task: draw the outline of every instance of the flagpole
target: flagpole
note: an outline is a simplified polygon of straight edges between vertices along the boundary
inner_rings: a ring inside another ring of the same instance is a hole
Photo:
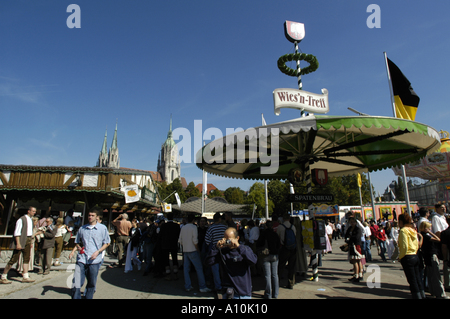
[[[269,217],[268,200],[268,185],[267,180],[264,181],[265,195],[265,215],[266,221],[267,221]],[[262,119],[262,126],[266,125],[266,122],[264,118],[263,114],[261,114],[262,116],[261,121]]]
[[[205,209],[205,197],[207,189],[207,185],[204,184],[207,182],[206,177],[206,172],[203,168],[202,173],[202,198],[201,196],[202,204],[202,216],[204,215]],[[205,147],[205,143],[204,141],[204,145]]]
[[[370,191],[372,206],[372,213],[374,218],[375,216],[375,208],[374,201],[375,203],[374,196],[372,186],[370,174],[370,172],[368,172],[368,178]]]
[[[392,79],[390,74],[386,52],[384,52],[385,61],[388,78],[388,79],[390,90],[391,101],[393,110],[393,117],[397,118],[396,114],[395,101],[393,90]],[[402,169],[402,175],[404,186],[405,202],[406,200],[407,210],[408,214],[412,217],[410,205],[409,193],[406,178],[406,172],[405,167],[402,163],[401,167]]]

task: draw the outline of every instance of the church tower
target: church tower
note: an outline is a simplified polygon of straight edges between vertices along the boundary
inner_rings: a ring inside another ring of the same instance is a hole
[[[160,174],[163,180],[170,184],[176,179],[181,177],[180,166],[180,160],[179,155],[178,148],[172,136],[172,115],[170,121],[169,130],[166,141],[162,145],[160,153],[158,159],[158,165],[157,170]]]
[[[107,143],[107,131],[105,131],[105,134],[103,143],[102,148],[100,152],[96,167],[107,167],[108,163]]]
[[[103,144],[99,156],[96,167],[120,168],[120,164],[119,153],[117,143],[117,122],[114,135],[111,147],[110,148],[108,153],[107,148],[107,130],[105,133]]]

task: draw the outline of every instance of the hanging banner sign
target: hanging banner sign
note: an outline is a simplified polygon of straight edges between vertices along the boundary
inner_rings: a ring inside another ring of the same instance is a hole
[[[128,185],[124,187],[122,187],[122,190],[125,194],[125,203],[131,203],[139,201],[140,197],[139,192],[138,185],[134,184],[135,185]]]
[[[322,91],[323,94],[319,94],[308,92],[303,90],[288,88],[281,88],[273,90],[274,106],[274,111],[276,115],[280,115],[280,108],[292,108],[302,110],[307,112],[316,113],[328,113],[329,111],[328,90],[324,88]]]
[[[164,203],[163,207],[163,211],[166,213],[172,212],[172,204]]]

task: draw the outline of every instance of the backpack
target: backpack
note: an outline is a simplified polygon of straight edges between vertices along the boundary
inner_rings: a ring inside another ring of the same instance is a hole
[[[285,234],[284,247],[289,250],[295,250],[297,246],[295,233],[294,232],[292,229],[292,223],[289,229],[283,224],[282,224],[285,228]]]

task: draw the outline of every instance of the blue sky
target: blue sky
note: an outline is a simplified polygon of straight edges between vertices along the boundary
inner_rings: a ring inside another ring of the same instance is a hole
[[[320,65],[316,72],[303,77],[303,90],[320,93],[322,88],[329,89],[330,115],[352,115],[347,106],[371,115],[392,116],[383,52],[400,67],[421,99],[416,120],[440,130],[448,130],[448,84],[450,43],[448,39],[450,2],[434,0],[426,2],[414,0],[366,1],[362,0],[292,1],[259,0],[177,1],[111,0],[107,1],[61,0],[17,0],[0,2],[0,99],[1,117],[0,164],[14,164],[67,166],[95,166],[101,148],[106,127],[110,147],[117,120],[121,166],[156,171],[158,153],[168,131],[170,114],[173,114],[173,128],[184,127],[194,133],[194,120],[202,120],[203,131],[213,126],[224,132],[228,128],[248,128],[260,125],[262,112],[268,124],[299,117],[299,111],[284,109],[278,117],[273,112],[272,92],[275,88],[296,87],[296,79],[282,74],[276,64],[279,57],[295,50],[284,36],[283,24],[287,20],[305,23],[306,35],[299,48],[302,52],[316,55]],[[254,182],[210,176],[207,181],[222,189],[235,185],[247,190]],[[371,174],[376,191],[382,192],[395,177],[390,169]],[[66,24],[68,6],[73,3],[79,5],[81,12],[81,28],[69,29]],[[375,2],[381,9],[381,28],[367,28],[366,21],[369,16],[366,7]],[[201,183],[201,171],[192,163],[182,163],[181,172],[188,182]]]

